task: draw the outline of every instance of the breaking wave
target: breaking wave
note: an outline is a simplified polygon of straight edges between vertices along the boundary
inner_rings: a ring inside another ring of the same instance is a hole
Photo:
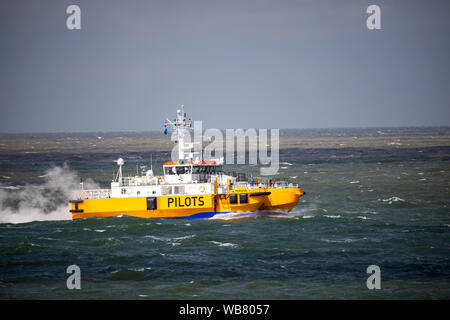
[[[23,223],[35,221],[46,221],[67,220],[71,219],[69,199],[73,196],[74,191],[79,189],[79,183],[80,179],[75,172],[70,169],[67,165],[54,167],[48,170],[41,176],[44,180],[44,183],[37,185],[27,185],[16,188],[0,189],[0,223]],[[95,188],[99,188],[91,181],[86,181],[85,186]]]

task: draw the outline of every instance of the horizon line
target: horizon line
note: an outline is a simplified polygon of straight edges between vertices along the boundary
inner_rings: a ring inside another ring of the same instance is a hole
[[[381,126],[341,127],[315,127],[293,128],[254,128],[257,129],[279,129],[280,131],[295,130],[323,130],[354,129],[385,129],[426,128],[450,128],[450,125],[413,125],[409,126]],[[0,135],[11,135],[48,134],[83,134],[106,133],[154,133],[159,132],[163,133],[163,130],[157,130],[153,129],[151,130],[123,130],[113,131],[115,130],[106,131],[102,130],[98,131],[49,131],[35,132],[31,131],[17,132],[1,132],[0,130]],[[223,131],[231,128],[214,128],[219,130]],[[233,130],[242,129],[246,130],[251,128],[233,128]],[[202,131],[213,129],[213,128],[207,128]]]

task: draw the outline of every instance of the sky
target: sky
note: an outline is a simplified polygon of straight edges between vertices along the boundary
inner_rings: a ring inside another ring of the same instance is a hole
[[[203,128],[325,128],[415,126],[450,126],[450,34],[450,1],[424,0],[369,1],[359,0],[226,0],[130,0],[126,1],[106,0],[1,0],[0,5],[0,133],[43,132],[149,131],[162,129],[165,117],[173,118],[180,104],[196,120],[203,120]],[[368,5],[378,5],[381,10],[381,30],[369,30],[366,25]],[[68,30],[66,8],[74,4],[81,8],[81,30]]]

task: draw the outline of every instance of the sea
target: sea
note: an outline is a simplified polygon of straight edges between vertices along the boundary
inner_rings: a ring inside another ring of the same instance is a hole
[[[290,213],[229,213],[201,220],[165,219],[145,219],[125,216],[71,220],[68,202],[72,191],[79,188],[81,179],[85,186],[107,188],[117,170],[116,159],[121,156],[125,161],[124,173],[133,175],[152,166],[156,174],[162,174],[162,165],[170,156],[169,150],[151,145],[152,135],[144,133],[40,134],[0,134],[0,299],[244,299],[313,299],[450,299],[450,128],[395,128],[291,130],[282,133],[279,171],[272,179],[297,183],[306,193]],[[229,165],[227,169],[253,176],[258,176],[260,165]],[[70,289],[73,273],[72,265],[79,267],[79,289]],[[130,143],[118,143],[125,139],[138,141],[141,149],[129,149]],[[373,276],[378,276],[379,287],[373,288]],[[110,147],[117,142],[117,148]]]

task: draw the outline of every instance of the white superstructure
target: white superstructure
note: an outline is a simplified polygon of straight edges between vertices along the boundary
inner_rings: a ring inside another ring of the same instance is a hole
[[[89,190],[82,190],[81,198],[130,197],[140,196],[144,197],[151,196],[158,196],[176,194],[183,195],[206,194],[214,194],[217,187],[217,193],[226,193],[230,185],[235,185],[238,179],[223,172],[224,158],[214,159],[206,161],[202,160],[201,147],[200,145],[200,151],[194,151],[194,144],[191,140],[192,120],[187,118],[183,104],[177,112],[177,117],[172,121],[165,119],[165,128],[169,124],[176,137],[175,143],[178,143],[178,161],[166,162],[163,167],[163,175],[159,176],[155,176],[152,169],[147,171],[144,175],[140,175],[124,177],[123,175],[122,168],[125,162],[120,158],[116,161],[119,167],[116,177],[111,184],[111,189]]]

